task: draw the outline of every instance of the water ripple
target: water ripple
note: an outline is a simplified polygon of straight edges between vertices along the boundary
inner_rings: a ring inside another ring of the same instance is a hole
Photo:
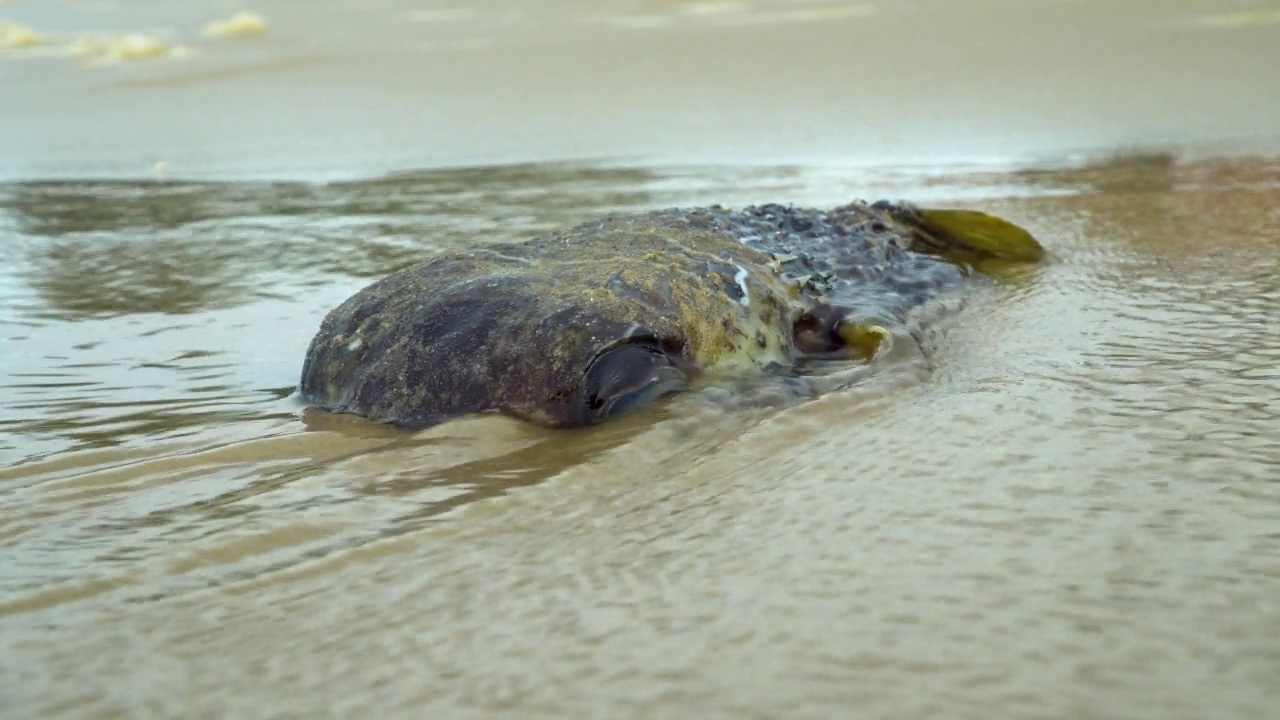
[[[822,172],[788,168],[660,174],[526,167],[407,176],[347,185],[140,186],[44,185],[0,188],[0,218],[23,259],[0,268],[5,335],[0,483],[1,684],[20,716],[134,715],[143,703],[164,715],[354,714],[451,716],[840,717],[855,706],[869,715],[920,717],[1264,717],[1275,705],[1280,617],[1280,350],[1273,327],[1280,300],[1280,198],[1274,164],[1186,164],[1144,156],[1088,167],[973,179],[955,197],[982,198],[983,189],[1035,185],[1015,196],[971,202],[1033,227],[1055,257],[1028,280],[981,295],[921,333],[931,363],[875,374],[803,405],[715,412],[690,395],[653,414],[576,434],[552,433],[494,417],[469,419],[413,434],[302,410],[289,396],[305,346],[322,314],[373,275],[445,246],[522,236],[585,215],[656,204],[789,198],[820,205],[856,189]]]

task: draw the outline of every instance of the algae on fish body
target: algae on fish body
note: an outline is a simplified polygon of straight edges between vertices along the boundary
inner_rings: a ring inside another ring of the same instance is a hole
[[[422,426],[472,412],[496,411],[550,426],[584,425],[627,411],[680,389],[701,373],[747,374],[789,367],[809,356],[866,359],[888,333],[877,327],[910,307],[963,282],[967,273],[959,266],[916,251],[952,253],[959,264],[991,256],[1033,260],[1027,241],[1040,248],[1023,229],[982,214],[933,216],[905,205],[853,203],[827,212],[771,205],[734,211],[718,207],[663,211],[591,222],[547,238],[442,255],[389,276],[357,293],[327,316],[308,352],[301,380],[302,397],[312,404],[408,426]]]

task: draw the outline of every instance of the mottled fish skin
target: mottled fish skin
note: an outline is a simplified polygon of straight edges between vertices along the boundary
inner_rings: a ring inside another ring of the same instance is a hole
[[[855,203],[823,211],[772,204],[750,207],[736,213],[716,207],[708,209],[717,226],[749,246],[770,253],[775,259],[774,266],[787,278],[802,283],[807,293],[833,302],[868,317],[878,317],[888,321],[935,296],[962,286],[971,273],[965,268],[910,250],[918,230],[895,219],[891,213],[879,211],[897,206]]]
[[[415,428],[469,413],[495,411],[549,426],[583,425],[599,419],[583,380],[594,359],[625,342],[642,342],[664,352],[691,376],[703,371],[747,372],[792,364],[801,356],[792,333],[796,322],[806,312],[834,301],[856,313],[889,317],[963,282],[965,269],[910,250],[913,229],[897,224],[883,207],[858,202],[828,211],[769,205],[736,211],[718,207],[665,210],[587,223],[547,238],[441,255],[384,278],[354,295],[327,316],[306,355],[300,390],[306,403]]]

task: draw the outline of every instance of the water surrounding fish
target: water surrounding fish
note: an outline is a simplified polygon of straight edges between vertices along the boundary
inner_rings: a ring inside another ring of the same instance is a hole
[[[59,183],[6,185],[0,192],[6,244],[20,252],[5,268],[2,544],[5,548],[0,677],[18,715],[132,715],[144,700],[171,713],[325,712],[377,707],[389,713],[581,715],[633,705],[657,716],[686,711],[827,717],[855,705],[887,715],[1028,716],[1071,708],[1078,717],[1189,717],[1188,707],[1261,718],[1273,707],[1280,558],[1280,352],[1273,327],[1280,302],[1280,167],[1264,163],[1118,165],[1087,170],[957,178],[937,195],[995,192],[978,205],[1032,227],[1055,256],[1027,282],[981,294],[936,331],[931,349],[806,405],[715,413],[693,402],[569,435],[494,417],[450,423],[413,435],[335,416],[305,416],[292,394],[305,345],[327,309],[372,277],[449,247],[516,239],[585,215],[669,204],[667,175],[551,166],[431,173],[336,185]],[[787,171],[711,172],[682,181],[681,197],[723,196],[723,184],[810,199],[861,190]]]
[[[211,717],[832,718],[1271,719],[1280,703],[1280,179],[1274,121],[1280,91],[1272,3],[1135,2],[634,2],[491,0],[459,5],[269,1],[247,7],[266,21],[259,36],[204,39],[201,29],[231,12],[217,3],[5,3],[0,14],[49,42],[0,52],[0,613],[0,716],[7,718]],[[778,202],[815,207],[885,197],[988,211],[1029,228],[1050,252],[1045,262],[937,308],[916,347],[807,402],[710,404],[694,393],[587,430],[553,431],[498,417],[466,418],[414,433],[304,409],[295,391],[307,345],[327,311],[378,278],[437,254],[523,240],[600,217],[674,206]],[[84,31],[144,31],[192,53],[101,66],[61,52]],[[1121,153],[1146,141],[1173,149]],[[608,153],[636,160],[578,162]]]

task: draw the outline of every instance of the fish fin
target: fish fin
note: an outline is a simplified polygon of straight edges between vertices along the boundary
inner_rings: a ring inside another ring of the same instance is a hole
[[[1012,262],[1033,263],[1044,260],[1045,249],[1027,230],[1005,219],[979,211],[950,209],[925,209],[902,205],[891,208],[890,213],[894,219],[911,227],[911,250],[937,256],[958,264],[981,268],[983,261],[995,259]]]

